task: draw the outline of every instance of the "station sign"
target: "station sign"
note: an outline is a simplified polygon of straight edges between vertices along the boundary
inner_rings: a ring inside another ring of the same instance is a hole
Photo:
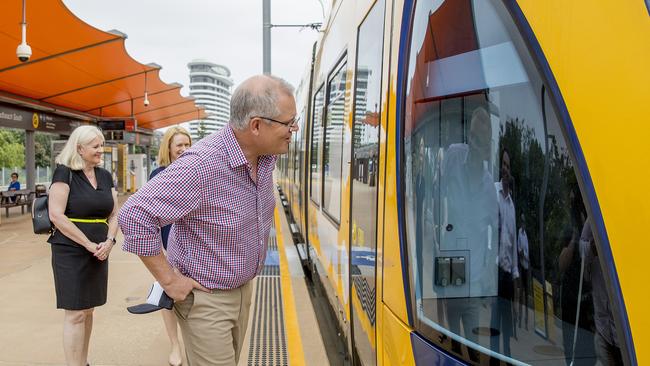
[[[102,120],[98,121],[98,126],[101,130],[105,131],[120,130],[124,130],[125,128],[125,121],[123,120]]]
[[[152,141],[152,137],[151,135],[135,132],[130,132],[122,130],[102,130],[105,140],[113,143],[128,144],[133,144],[141,146],[150,146]]]
[[[133,119],[128,119],[124,121],[125,123],[124,129],[127,131],[134,131],[136,128],[136,121]]]
[[[14,128],[32,131],[46,132],[62,134],[69,134],[77,127],[88,122],[73,119],[66,117],[40,111],[30,110],[18,108],[14,106],[5,104],[0,104],[0,127]]]

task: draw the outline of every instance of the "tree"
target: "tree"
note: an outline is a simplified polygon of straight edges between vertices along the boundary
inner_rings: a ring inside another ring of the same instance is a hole
[[[46,167],[51,165],[52,158],[51,153],[51,142],[53,139],[53,135],[45,133],[35,132],[35,162],[36,166],[41,167]]]
[[[0,129],[0,167],[6,167],[11,168],[16,167],[23,168],[25,164],[24,136],[21,140],[21,135],[20,131],[7,129]]]
[[[197,141],[209,134],[203,120],[199,120],[199,125],[197,129]]]

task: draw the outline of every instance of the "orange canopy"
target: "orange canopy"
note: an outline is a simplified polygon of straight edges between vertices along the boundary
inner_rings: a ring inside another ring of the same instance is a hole
[[[94,28],[78,18],[59,0],[26,0],[27,42],[32,47],[32,56],[28,62],[21,63],[16,56],[16,47],[21,43],[22,0],[2,0],[2,16],[0,20],[0,89],[5,94],[32,100],[37,104],[45,104],[83,113],[97,119],[124,118],[135,118],[139,127],[154,129],[206,117],[204,110],[195,106],[194,100],[180,96],[180,84],[166,84],[159,77],[160,66],[153,64],[141,64],[129,56],[125,48],[126,35],[116,31],[105,32]],[[150,103],[148,107],[144,106],[145,87]]]

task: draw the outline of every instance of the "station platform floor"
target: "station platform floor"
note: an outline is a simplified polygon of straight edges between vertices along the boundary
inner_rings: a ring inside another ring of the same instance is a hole
[[[276,210],[269,244],[265,269],[255,280],[247,334],[239,365],[317,365],[340,364],[336,356],[332,356],[332,346],[327,339],[333,337],[327,329],[322,333],[312,300],[281,204],[276,194]],[[62,329],[63,311],[56,308],[50,249],[45,235],[33,235],[29,213],[22,215],[15,207],[0,225],[0,365],[65,365],[65,360],[62,345]],[[144,302],[153,278],[135,255],[121,251],[121,233],[110,257],[109,272],[108,303],[95,310],[93,333],[90,346],[89,361],[92,365],[166,365],[170,346],[160,314],[131,315],[125,307]],[[119,196],[120,205],[128,196]]]

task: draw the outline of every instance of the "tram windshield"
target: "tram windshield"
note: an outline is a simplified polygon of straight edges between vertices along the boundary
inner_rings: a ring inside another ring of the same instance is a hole
[[[404,139],[405,223],[417,330],[432,341],[467,361],[477,363],[489,358],[515,364],[611,364],[603,350],[606,345],[618,348],[615,327],[591,228],[562,128],[551,103],[545,84],[507,11],[499,1],[418,1],[415,6],[406,84]]]

